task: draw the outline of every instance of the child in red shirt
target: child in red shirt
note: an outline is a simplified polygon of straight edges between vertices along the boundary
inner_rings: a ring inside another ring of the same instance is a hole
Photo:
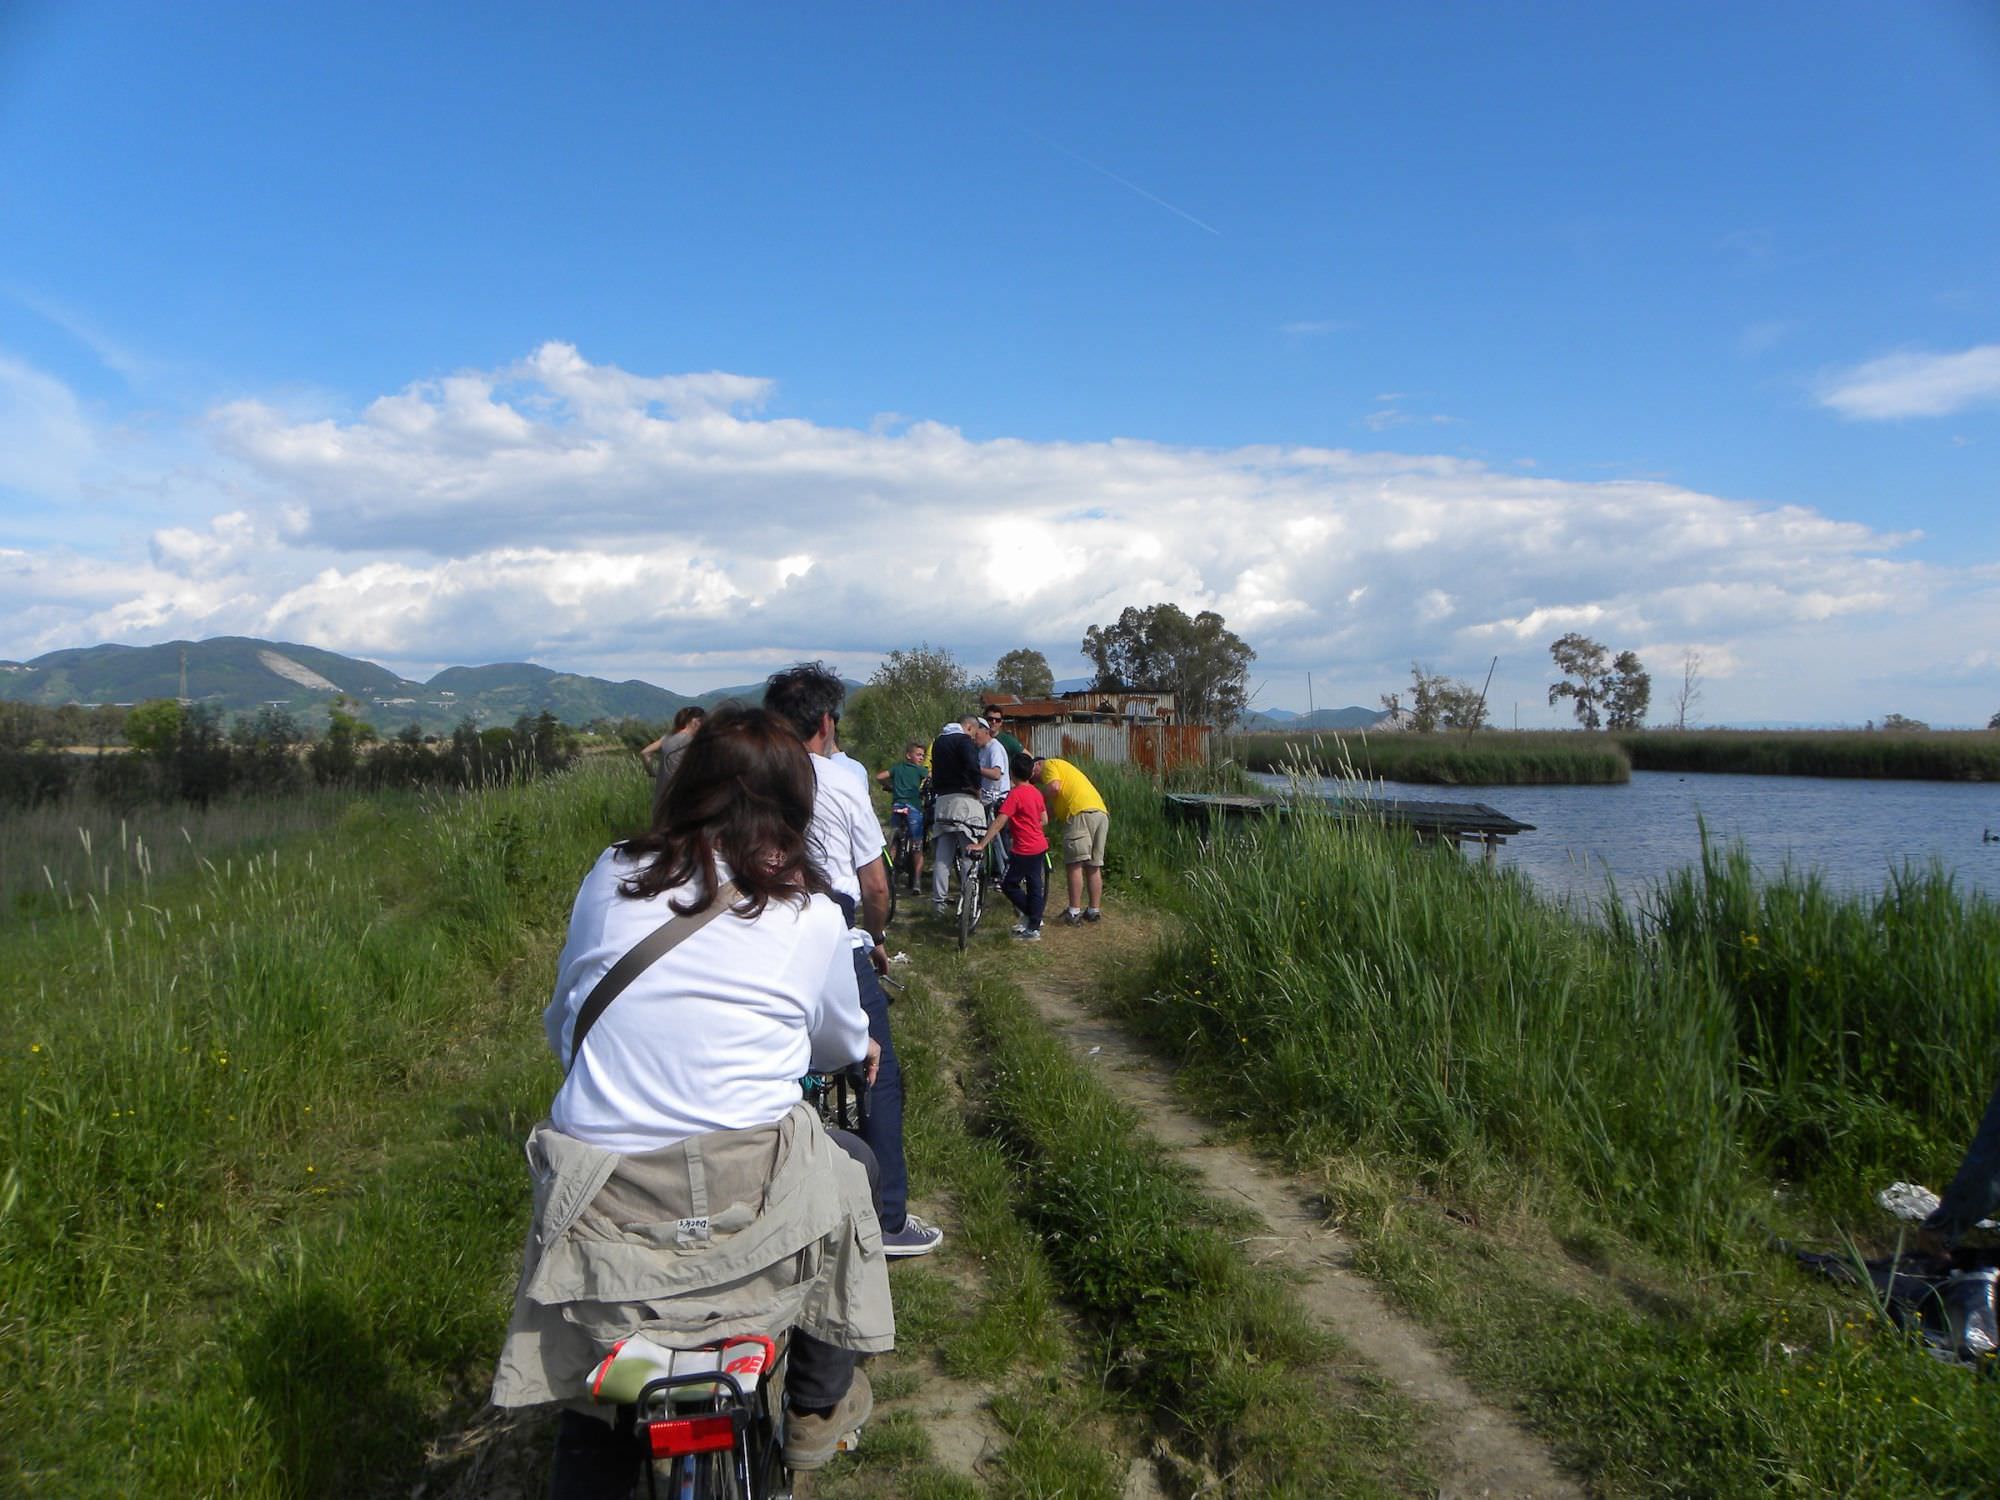
[[[1012,928],[1016,937],[1024,941],[1039,941],[1046,899],[1046,855],[1049,845],[1044,831],[1047,815],[1045,799],[1032,781],[1033,757],[1018,752],[1009,760],[1013,787],[1000,805],[987,832],[970,847],[979,853],[1004,832],[1010,861],[1000,889],[1023,919]]]

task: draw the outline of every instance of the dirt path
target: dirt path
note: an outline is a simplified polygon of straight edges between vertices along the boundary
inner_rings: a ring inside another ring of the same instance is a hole
[[[1582,1497],[1586,1491],[1561,1473],[1541,1444],[1462,1381],[1423,1332],[1391,1307],[1367,1278],[1355,1271],[1352,1247],[1323,1221],[1297,1185],[1233,1146],[1210,1144],[1206,1127],[1177,1103],[1167,1069],[1135,1044],[1121,1028],[1090,1015],[1054,975],[1043,974],[1026,982],[1023,992],[1073,1049],[1098,1067],[1107,1086],[1139,1112],[1147,1130],[1192,1169],[1215,1197],[1242,1204],[1270,1230],[1245,1247],[1257,1260],[1278,1262],[1300,1273],[1297,1294],[1310,1313],[1432,1417],[1430,1434],[1440,1479],[1439,1500],[1469,1500],[1473,1497]]]

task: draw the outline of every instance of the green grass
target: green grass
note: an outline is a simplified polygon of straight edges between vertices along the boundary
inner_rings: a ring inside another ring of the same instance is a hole
[[[9,1145],[0,1185],[0,1371],[8,1484],[22,1492],[277,1496],[385,1492],[418,1468],[427,1439],[480,1404],[515,1268],[526,1205],[518,1145],[555,1082],[535,1022],[574,882],[604,843],[644,810],[645,783],[614,766],[523,787],[414,802],[350,804],[332,837],[216,859],[190,874],[0,939],[0,969],[7,973],[0,1082]]]
[[[870,1426],[854,1465],[843,1464],[814,1477],[814,1493],[830,1500],[891,1495],[913,1500],[951,1500],[977,1495],[1118,1500],[1128,1465],[1119,1436],[1133,1423],[1080,1359],[1056,1276],[1033,1223],[1018,1211],[1018,1178],[1000,1141],[972,1129],[956,1081],[967,1070],[967,1040],[955,1007],[937,997],[962,982],[964,962],[914,925],[921,961],[891,1012],[906,1082],[905,1132],[916,1205],[928,1213],[950,1204],[947,1248],[934,1258],[897,1263],[892,1278],[898,1333],[897,1361],[872,1373],[878,1402],[909,1397],[913,1404]],[[1001,1439],[989,1459],[991,1490],[939,1464],[921,1420],[929,1370],[994,1394],[989,1413]]]
[[[1216,750],[1252,771],[1275,772],[1302,770],[1325,776],[1446,785],[1618,784],[1628,781],[1632,765],[1620,744],[1607,736],[1559,733],[1513,733],[1488,730],[1469,735],[1322,731],[1314,734],[1260,733],[1235,736],[1223,741]]]
[[[1150,1408],[1182,1451],[1195,1455],[1228,1494],[1255,1496],[1398,1493],[1418,1486],[1406,1465],[1415,1420],[1395,1397],[1340,1379],[1332,1370],[1339,1351],[1294,1305],[1279,1277],[1250,1267],[1236,1242],[1237,1220],[1194,1190],[1184,1172],[1167,1164],[1130,1115],[1037,1019],[1015,989],[987,976],[971,980],[966,996],[985,1071],[976,1088],[987,1121],[1016,1151],[1022,1208],[1037,1227],[1066,1297],[1089,1320],[1107,1379]]]
[[[199,869],[201,861],[256,853],[289,838],[331,830],[358,795],[347,789],[309,787],[281,796],[250,796],[220,800],[209,805],[116,807],[84,795],[0,816],[0,927],[60,917],[132,891],[143,900],[153,886]]]
[[[2000,781],[2000,733],[1988,731],[1866,732],[1654,731],[1614,735],[1636,770],[1972,781]]]
[[[1880,1249],[1885,1220],[1869,1198],[1890,1179],[1948,1177],[1993,1082],[2000,1025],[2000,911],[1933,872],[1909,871],[1874,900],[1835,897],[1805,877],[1762,884],[1727,850],[1656,893],[1637,919],[1610,906],[1593,922],[1549,906],[1523,881],[1377,829],[1304,816],[1213,843],[1146,881],[1172,909],[1172,932],[1150,964],[1113,982],[1124,1013],[1169,1052],[1199,1064],[1209,1103],[1321,1173],[1375,1273],[1448,1338],[1495,1396],[1521,1402],[1564,1455],[1610,1493],[1922,1495],[1989,1492],[2000,1456],[1999,1388],[1911,1353],[1856,1296],[1811,1286],[1766,1247],[1766,1226],[1832,1247],[1848,1232]]]

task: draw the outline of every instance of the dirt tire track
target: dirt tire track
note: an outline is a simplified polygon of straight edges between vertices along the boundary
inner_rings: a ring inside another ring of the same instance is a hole
[[[1507,1414],[1482,1399],[1459,1377],[1425,1333],[1389,1305],[1373,1282],[1355,1270],[1352,1244],[1324,1224],[1296,1183],[1271,1171],[1243,1149],[1209,1143],[1207,1128],[1177,1102],[1168,1071],[1117,1026],[1092,1016],[1070,995],[1038,977],[1023,983],[1024,995],[1073,1050],[1093,1063],[1111,1091],[1139,1112],[1146,1130],[1191,1168],[1212,1195],[1250,1210],[1271,1231],[1244,1246],[1256,1261],[1280,1263],[1302,1276],[1294,1291],[1313,1318],[1337,1336],[1428,1415],[1433,1462],[1439,1470],[1438,1500],[1471,1500],[1475,1497],[1527,1497],[1531,1500],[1580,1500],[1588,1492],[1559,1470],[1545,1448]]]

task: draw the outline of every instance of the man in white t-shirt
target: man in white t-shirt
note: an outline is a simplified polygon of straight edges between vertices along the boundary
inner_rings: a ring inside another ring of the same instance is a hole
[[[890,897],[884,837],[870,797],[865,773],[846,756],[833,759],[845,685],[821,663],[814,661],[774,674],[767,683],[763,706],[789,724],[811,754],[818,787],[808,841],[837,898],[856,909],[854,970],[871,1038],[881,1046],[879,1069],[870,1091],[867,1125],[859,1134],[876,1155],[880,1169],[880,1216],[885,1254],[892,1256],[922,1255],[936,1249],[943,1231],[907,1210],[908,1183],[902,1136],[903,1093],[901,1072],[890,1034],[887,997],[878,978],[887,966],[882,938]]]
[[[968,715],[961,722],[963,728],[972,736],[979,751],[981,785],[979,795],[991,821],[992,815],[1005,799],[1012,785],[1007,752],[983,717]]]

